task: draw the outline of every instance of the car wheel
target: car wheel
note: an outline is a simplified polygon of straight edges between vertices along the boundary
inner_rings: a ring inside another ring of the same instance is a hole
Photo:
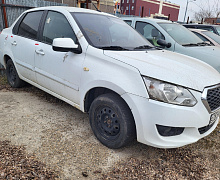
[[[93,132],[99,141],[106,146],[110,148],[115,149],[123,147],[136,138],[136,129],[134,119],[130,109],[121,97],[115,94],[105,94],[100,96],[99,96],[92,102],[89,113],[90,123]]]
[[[14,88],[16,88],[21,87],[25,85],[25,82],[19,78],[18,74],[12,60],[11,59],[7,61],[6,68],[6,72],[7,80],[10,86]]]

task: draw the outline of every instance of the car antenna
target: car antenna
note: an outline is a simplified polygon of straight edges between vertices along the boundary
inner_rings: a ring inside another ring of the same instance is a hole
[[[97,11],[101,12],[92,1],[91,2],[93,6],[94,6]]]

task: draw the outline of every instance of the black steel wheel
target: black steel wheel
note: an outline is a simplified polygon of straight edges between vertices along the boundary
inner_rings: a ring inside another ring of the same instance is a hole
[[[113,149],[120,148],[126,145],[134,139],[135,139],[136,135],[136,130],[134,120],[131,111],[127,105],[121,97],[115,94],[105,94],[96,98],[93,102],[90,108],[89,117],[90,115],[90,122],[93,132],[99,141],[106,146]]]
[[[14,88],[16,88],[21,87],[25,85],[25,82],[19,78],[17,71],[11,59],[7,61],[6,68],[6,72],[7,80],[10,86]]]
[[[105,106],[100,106],[95,112],[95,125],[101,135],[106,137],[112,140],[116,138],[120,131],[120,120],[118,116],[118,114],[116,114],[112,108],[104,105]]]

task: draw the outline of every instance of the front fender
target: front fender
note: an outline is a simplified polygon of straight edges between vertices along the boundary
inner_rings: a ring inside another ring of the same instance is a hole
[[[86,95],[91,89],[98,88],[105,88],[113,91],[121,96],[126,93],[126,90],[116,84],[113,83],[108,81],[100,80],[97,80],[90,82],[87,84],[83,85],[80,91],[80,108],[84,113],[84,100]]]

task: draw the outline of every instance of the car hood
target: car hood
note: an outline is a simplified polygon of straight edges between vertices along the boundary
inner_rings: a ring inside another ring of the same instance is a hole
[[[193,57],[203,61],[207,63],[213,67],[219,72],[220,72],[220,49],[219,47],[211,46],[197,46],[195,47],[183,47],[178,50],[177,48],[176,50],[177,52]]]
[[[207,64],[203,62],[190,57],[175,53],[163,50],[151,50],[147,51],[104,51],[105,55],[130,65],[138,69],[142,75],[179,85],[203,92],[204,87],[215,85],[220,83],[220,75],[217,71]]]

